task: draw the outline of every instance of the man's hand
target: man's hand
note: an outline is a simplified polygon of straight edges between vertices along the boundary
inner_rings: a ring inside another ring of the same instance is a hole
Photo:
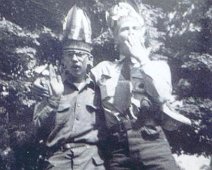
[[[32,87],[32,91],[36,96],[43,97],[48,97],[46,98],[50,97],[49,88],[49,80],[45,77],[41,77],[37,78],[34,82]]]
[[[64,88],[64,87],[61,76],[56,74],[54,67],[51,64],[49,67],[49,78],[45,77],[37,78],[34,83],[33,89],[32,89],[35,94],[42,97],[46,97],[48,98],[55,97],[59,97],[63,94]]]
[[[49,72],[50,88],[50,96],[59,97],[63,94],[64,91],[64,87],[61,76],[56,74],[54,67],[51,64],[49,67]]]
[[[129,54],[132,57],[137,60],[140,64],[143,64],[149,61],[149,60],[148,56],[149,58],[150,49],[148,49],[143,45],[145,44],[142,44],[138,37],[133,36],[135,35],[131,35],[127,38],[129,39],[124,41],[125,44],[127,49],[126,50]]]

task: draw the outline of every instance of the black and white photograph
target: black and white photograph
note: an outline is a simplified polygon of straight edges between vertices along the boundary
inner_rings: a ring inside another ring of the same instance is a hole
[[[212,2],[208,0],[0,0],[0,170],[212,170]]]

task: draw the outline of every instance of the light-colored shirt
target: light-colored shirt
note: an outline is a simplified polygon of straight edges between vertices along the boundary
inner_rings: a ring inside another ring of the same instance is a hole
[[[190,122],[187,118],[172,110],[166,104],[173,101],[171,75],[170,69],[168,65],[165,61],[150,61],[142,65],[131,65],[130,71],[132,80],[128,88],[127,85],[122,87],[122,93],[121,90],[117,93],[118,88],[117,87],[119,83],[121,71],[123,67],[125,58],[122,57],[122,59],[114,62],[106,61],[101,62],[95,67],[91,71],[94,76],[97,83],[100,87],[102,99],[102,104],[103,104],[106,115],[110,114],[109,115],[110,119],[113,123],[117,120],[121,120],[120,116],[121,116],[123,110],[130,106],[131,103],[133,103],[139,107],[140,101],[138,101],[138,98],[133,95],[133,90],[136,90],[135,86],[136,86],[134,82],[132,86],[132,81],[139,79],[140,84],[142,82],[144,91],[143,92],[148,94],[154,101],[158,105],[159,105],[162,111],[171,118],[184,123]],[[132,115],[133,118],[136,118],[136,115]],[[174,128],[168,127],[169,130]],[[118,98],[119,102],[115,99]]]
[[[64,93],[59,101],[59,104],[57,108],[52,107],[47,101],[43,101],[37,104],[35,108],[34,115],[34,124],[40,129],[45,129],[49,131],[46,144],[50,147],[61,144],[73,142],[98,143],[98,131],[102,123],[100,119],[101,110],[100,109],[100,95],[96,89],[94,84],[92,80],[88,78],[85,85],[80,90],[72,83],[65,81],[64,85],[65,89]]]

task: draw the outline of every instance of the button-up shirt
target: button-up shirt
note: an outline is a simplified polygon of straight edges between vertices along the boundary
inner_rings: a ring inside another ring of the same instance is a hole
[[[113,62],[108,61],[104,61],[100,63],[95,67],[91,71],[97,83],[100,87],[101,92],[102,102],[104,109],[108,126],[122,120],[123,115],[124,110],[130,107],[131,103],[135,105],[139,108],[140,101],[138,95],[143,96],[138,93],[149,95],[153,100],[155,104],[157,104],[168,117],[184,123],[189,123],[189,120],[185,117],[174,111],[170,109],[166,104],[173,100],[172,91],[171,77],[171,73],[168,64],[164,61],[150,61],[142,65],[131,63],[131,68],[124,67],[124,63],[125,57],[122,56],[120,60]],[[124,82],[121,75],[124,69],[126,70],[126,68],[131,72],[130,74],[131,80],[127,80]],[[136,118],[136,116],[132,113],[131,117]],[[171,129],[170,125],[167,129]]]
[[[34,122],[37,127],[41,129],[49,129],[47,140],[47,146],[51,147],[60,144],[71,142],[79,142],[96,143],[98,140],[98,130],[101,124],[100,113],[101,115],[99,94],[93,82],[90,78],[87,78],[85,84],[82,88],[78,89],[76,85],[69,81],[65,81],[64,84],[65,89],[63,94],[60,100],[57,108],[52,107],[47,101],[43,101],[37,104],[35,108],[34,117]]]

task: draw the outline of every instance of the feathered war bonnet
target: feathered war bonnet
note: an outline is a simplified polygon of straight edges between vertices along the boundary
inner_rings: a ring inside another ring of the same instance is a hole
[[[76,5],[74,5],[69,11],[65,19],[65,21],[63,25],[63,35],[62,37],[63,49],[68,49],[79,50],[90,53],[92,49],[91,40],[92,33],[90,20],[85,11],[84,11],[79,7]]]
[[[123,1],[119,2],[113,6],[107,11],[106,12],[106,18],[107,24],[110,29],[114,35],[117,33],[119,27],[125,20],[129,18],[134,18],[142,27],[144,24],[144,20],[139,13],[139,10],[137,4],[132,2],[132,1],[127,0],[129,1]]]

